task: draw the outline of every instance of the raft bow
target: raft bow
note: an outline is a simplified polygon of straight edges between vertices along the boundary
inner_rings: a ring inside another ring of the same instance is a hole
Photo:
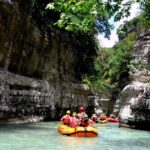
[[[98,132],[96,128],[90,126],[86,127],[82,127],[78,126],[75,128],[68,127],[67,125],[60,125],[59,127],[58,125],[58,130],[61,134],[70,136],[75,137],[94,137],[98,136]]]

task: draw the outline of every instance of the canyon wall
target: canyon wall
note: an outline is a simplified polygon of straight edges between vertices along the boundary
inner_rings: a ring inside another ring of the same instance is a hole
[[[139,35],[137,41],[136,40],[133,56],[133,60],[132,58],[131,65],[133,66],[131,71],[130,72],[130,77],[131,83],[124,88],[118,101],[119,102],[121,103],[121,109],[119,114],[120,118],[120,126],[130,127],[135,128],[141,129],[150,130],[150,31],[146,31],[148,32],[144,32]]]
[[[64,114],[67,109],[71,109],[77,111],[81,105],[87,108],[93,108],[94,103],[88,100],[88,96],[91,92],[89,87],[81,84],[82,75],[91,71],[93,67],[91,62],[93,58],[92,56],[96,53],[92,43],[88,36],[81,34],[74,34],[55,28],[48,28],[44,26],[41,27],[34,18],[32,14],[32,7],[30,3],[26,3],[22,1],[12,0],[0,0],[0,122],[4,123],[19,122],[17,123],[28,122],[33,122],[47,118],[55,120],[59,119]]]

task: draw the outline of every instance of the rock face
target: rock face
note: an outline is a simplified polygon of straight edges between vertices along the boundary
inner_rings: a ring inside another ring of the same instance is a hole
[[[131,63],[134,65],[133,71],[130,73],[130,77],[132,82],[123,89],[121,98],[120,99],[122,103],[121,109],[119,114],[120,116],[120,126],[125,126],[142,129],[150,130],[150,31],[143,33],[139,36],[135,45],[135,51],[133,55],[133,59]]]
[[[46,118],[57,119],[64,114],[67,109],[77,110],[80,105],[85,107],[92,106],[94,103],[89,102],[87,98],[90,91],[88,87],[80,84],[81,76],[82,74],[87,73],[92,69],[91,60],[95,50],[87,37],[83,35],[75,35],[67,33],[64,31],[60,31],[56,29],[50,31],[45,27],[40,28],[32,16],[30,11],[32,7],[23,2],[15,0],[0,0],[0,122],[10,122],[14,119],[22,119],[22,122],[30,122]]]

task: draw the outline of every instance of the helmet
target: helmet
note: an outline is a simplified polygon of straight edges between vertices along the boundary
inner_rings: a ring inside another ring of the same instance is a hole
[[[85,113],[84,117],[88,117],[87,113],[86,115]]]
[[[80,112],[84,112],[84,107],[80,107],[80,111],[79,109]]]
[[[70,114],[71,113],[69,109],[68,111],[67,109],[66,114]]]
[[[72,114],[74,117],[78,115],[77,114],[76,112],[72,112],[74,113]]]

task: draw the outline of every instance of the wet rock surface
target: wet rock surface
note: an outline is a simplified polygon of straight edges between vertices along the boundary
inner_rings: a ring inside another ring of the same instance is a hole
[[[67,82],[57,81],[55,85],[55,86],[50,84],[50,83],[45,80],[39,80],[32,78],[27,77],[14,74],[6,71],[0,70],[0,99],[1,97],[0,104],[0,120],[3,121],[9,120],[12,118],[19,118],[22,120],[26,120],[22,118],[35,117],[39,116],[40,119],[42,115],[44,118],[54,119],[58,119],[64,114],[67,109],[71,109],[76,110],[82,105],[86,107],[89,103],[88,104],[88,99],[87,97],[89,93],[89,88],[81,84],[76,84]]]
[[[139,36],[135,45],[135,50],[133,55],[133,59],[131,63],[133,64],[135,68],[131,73],[130,71],[130,77],[132,82],[124,88],[121,94],[122,94],[119,101],[121,101],[121,109],[119,114],[120,116],[120,126],[126,126],[141,129],[150,130],[150,67],[149,69],[150,61],[150,31],[143,33]]]

